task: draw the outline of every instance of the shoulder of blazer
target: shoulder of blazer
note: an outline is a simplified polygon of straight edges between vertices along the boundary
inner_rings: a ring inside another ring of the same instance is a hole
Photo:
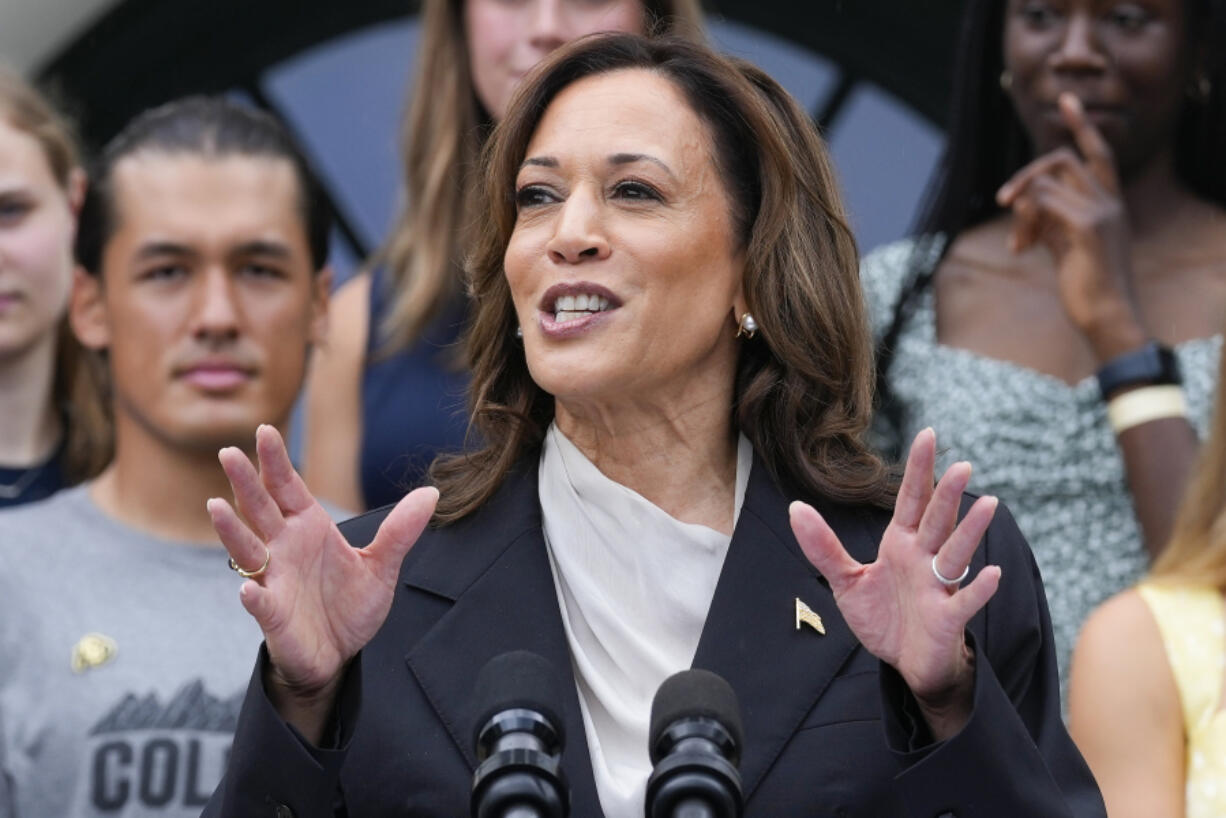
[[[522,535],[541,530],[541,517],[537,486],[536,457],[523,459],[510,471],[495,494],[477,510],[462,519],[445,525],[428,527],[407,556],[401,574],[402,582],[450,599],[455,599],[484,572],[501,553]],[[365,547],[373,538],[379,526],[395,505],[388,505],[343,522],[338,528],[353,547]]]

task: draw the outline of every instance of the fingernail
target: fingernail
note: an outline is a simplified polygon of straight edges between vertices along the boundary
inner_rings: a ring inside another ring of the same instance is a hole
[[[210,498],[206,500],[205,506],[208,513],[212,514],[214,505],[217,502],[218,498]]]
[[[801,510],[807,507],[811,509],[817,516],[821,516],[817,511],[807,504],[799,500],[794,500],[789,505],[789,517],[793,516]]]
[[[1074,94],[1070,92],[1062,92],[1059,97],[1060,103],[1068,107],[1076,113],[1082,113],[1083,107],[1079,98]]]

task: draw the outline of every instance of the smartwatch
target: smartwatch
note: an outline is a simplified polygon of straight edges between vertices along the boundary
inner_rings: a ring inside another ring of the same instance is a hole
[[[1154,341],[1148,341],[1140,347],[1114,358],[1098,370],[1096,376],[1103,399],[1107,400],[1111,394],[1122,388],[1140,385],[1178,385],[1182,382],[1176,357],[1171,349]]]

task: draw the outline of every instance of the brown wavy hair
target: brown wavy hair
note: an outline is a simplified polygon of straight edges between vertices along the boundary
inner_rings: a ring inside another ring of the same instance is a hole
[[[380,325],[370,330],[379,334],[378,355],[387,356],[411,344],[439,312],[462,292],[462,261],[475,233],[473,215],[485,212],[480,196],[479,154],[492,126],[491,118],[477,99],[469,68],[469,52],[464,32],[462,0],[423,0],[417,69],[400,136],[400,151],[404,173],[399,214],[388,240],[371,261],[387,268],[390,305]],[[646,31],[666,31],[700,41],[703,35],[700,0],[645,0]]]
[[[99,363],[78,342],[65,317],[57,329],[55,370],[52,389],[55,406],[63,413],[65,426],[60,466],[66,479],[71,484],[96,476],[109,462],[112,446],[109,410],[99,383]],[[0,70],[0,119],[16,130],[27,135],[38,144],[56,183],[65,194],[70,190],[74,173],[80,172],[81,163],[76,141],[71,126],[38,91],[11,70]]]
[[[705,47],[674,36],[652,39],[631,35],[597,35],[574,42],[548,58],[526,79],[484,153],[485,200],[490,204],[467,268],[474,312],[464,340],[473,377],[469,394],[475,450],[437,460],[430,473],[441,494],[436,520],[443,523],[464,517],[488,499],[519,460],[537,452],[554,413],[554,399],[531,379],[521,345],[514,338],[517,322],[502,260],[516,222],[515,179],[526,148],[547,107],[562,89],[585,77],[627,69],[653,71],[672,81],[710,131],[715,163],[734,208],[732,220],[745,255],[744,292],[761,330],[742,346],[737,366],[733,418],[775,478],[805,493],[848,503],[889,507],[896,491],[896,475],[863,442],[872,409],[873,361],[870,332],[859,284],[857,252],[827,151],[806,114],[771,77],[746,62],[721,57]]]
[[[1226,354],[1222,354],[1215,408],[1209,437],[1203,448],[1180,507],[1170,541],[1153,566],[1151,576],[1157,579],[1217,588],[1226,591]]]

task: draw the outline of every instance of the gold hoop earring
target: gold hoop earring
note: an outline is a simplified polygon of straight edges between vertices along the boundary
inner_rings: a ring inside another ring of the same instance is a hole
[[[738,325],[738,329],[735,337],[738,338],[744,337],[748,339],[754,338],[758,329],[758,325],[753,317],[750,313],[744,313],[741,317]]]

